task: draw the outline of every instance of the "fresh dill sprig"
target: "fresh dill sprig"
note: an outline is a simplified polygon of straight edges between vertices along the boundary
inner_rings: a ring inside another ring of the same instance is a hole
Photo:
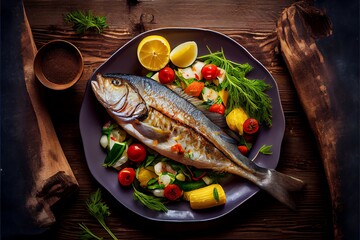
[[[99,33],[103,32],[104,28],[108,26],[106,22],[106,17],[104,16],[97,16],[95,15],[90,11],[85,12],[81,11],[75,11],[68,13],[64,18],[65,22],[73,24],[73,27],[77,34],[83,34],[86,32],[91,31]]]
[[[112,238],[114,240],[118,240],[118,239],[112,232],[108,227],[105,222],[106,216],[107,218],[110,214],[109,208],[106,204],[106,203],[102,201],[101,195],[101,191],[99,188],[97,191],[91,194],[89,198],[86,202],[86,204],[88,211],[100,224],[108,233]],[[103,239],[99,237],[92,233],[84,224],[80,224],[80,227],[86,232],[82,234],[83,239],[91,239],[91,238],[100,240]]]
[[[261,80],[251,80],[246,78],[246,74],[253,69],[248,63],[240,64],[226,59],[223,50],[212,53],[198,57],[198,59],[203,61],[207,64],[212,63],[226,71],[225,80],[221,83],[221,87],[229,92],[229,97],[226,112],[227,115],[233,108],[242,107],[249,116],[257,119],[260,123],[264,123],[268,126],[272,126],[272,112],[271,99],[264,91],[271,88],[270,85]]]
[[[154,196],[147,195],[137,190],[135,186],[133,184],[134,194],[133,193],[134,200],[138,200],[144,205],[150,209],[153,210],[158,211],[167,212],[168,210],[164,204],[163,205],[162,199]]]

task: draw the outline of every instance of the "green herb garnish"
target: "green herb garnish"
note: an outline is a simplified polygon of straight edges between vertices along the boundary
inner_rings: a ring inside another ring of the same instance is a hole
[[[270,85],[261,80],[252,80],[246,78],[246,74],[252,70],[252,68],[248,63],[240,64],[226,59],[223,51],[220,51],[212,53],[210,50],[210,54],[198,57],[199,60],[203,61],[207,64],[212,63],[226,71],[224,82],[221,83],[221,87],[229,92],[229,97],[227,107],[225,114],[227,114],[235,108],[239,107],[243,108],[248,115],[257,119],[260,123],[264,123],[268,126],[271,126],[272,122],[272,112],[271,99],[264,91],[271,88]]]
[[[272,149],[272,145],[263,145],[259,150],[259,152],[265,155],[270,155],[272,154],[271,147]]]
[[[107,27],[106,18],[105,16],[97,16],[95,15],[90,11],[85,12],[81,11],[75,11],[68,13],[64,18],[65,22],[73,24],[73,27],[77,34],[83,34],[86,32],[90,31],[100,33]]]
[[[100,224],[108,233],[112,238],[114,240],[118,240],[118,239],[112,232],[108,227],[105,222],[106,217],[110,216],[110,212],[108,206],[102,201],[101,196],[101,192],[99,188],[97,191],[91,194],[89,198],[86,202],[86,204],[88,211]],[[85,232],[81,235],[82,239],[96,239],[101,240],[102,238],[97,236],[93,233],[84,224],[80,224],[80,226],[83,230]]]
[[[133,193],[134,200],[138,200],[144,205],[150,209],[152,210],[166,212],[169,211],[163,203],[163,199],[153,196],[147,195],[137,190],[133,184],[134,194]]]

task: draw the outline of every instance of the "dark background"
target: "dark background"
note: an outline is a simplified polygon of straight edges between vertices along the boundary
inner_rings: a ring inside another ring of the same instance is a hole
[[[338,155],[342,190],[343,210],[339,216],[344,230],[344,239],[360,239],[359,232],[359,162],[360,158],[359,153],[360,146],[359,139],[359,134],[360,130],[359,125],[360,121],[359,106],[359,84],[360,80],[359,75],[359,58],[360,54],[359,47],[359,0],[348,1],[322,0],[320,1],[315,1],[315,6],[325,9],[327,14],[333,25],[333,34],[329,37],[319,40],[318,45],[325,58],[335,74],[334,79],[336,100],[340,108],[344,115],[342,133],[338,141]]]

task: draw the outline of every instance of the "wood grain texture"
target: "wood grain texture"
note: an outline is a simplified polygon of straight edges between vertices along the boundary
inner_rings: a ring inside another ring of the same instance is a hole
[[[55,204],[62,199],[67,197],[78,190],[78,184],[59,142],[49,114],[43,102],[41,87],[34,74],[33,63],[37,50],[34,42],[29,24],[24,9],[24,23],[22,27],[22,32],[21,41],[25,83],[30,98],[31,104],[36,115],[37,125],[32,127],[38,129],[38,134],[34,135],[32,140],[28,142],[28,148],[38,148],[39,152],[34,156],[33,163],[30,167],[33,173],[34,183],[32,187],[31,192],[27,200],[27,206],[38,226],[43,228],[51,226],[56,221],[51,208]]]
[[[316,138],[320,151],[330,191],[332,201],[334,228],[334,239],[343,239],[342,231],[337,218],[339,211],[341,211],[339,167],[340,162],[337,154],[337,142],[340,135],[341,124],[340,119],[342,113],[334,100],[334,82],[331,71],[317,45],[316,40],[319,37],[325,37],[331,35],[332,31],[331,23],[325,13],[303,2],[300,2],[286,8],[279,19],[277,27],[282,53],[291,75],[300,100]]]
[[[276,22],[283,9],[291,5],[294,1],[218,1],[209,6],[208,1],[138,1],[133,5],[128,4],[135,1],[89,1],[85,3],[77,1],[68,2],[44,0],[26,0],[25,4],[36,45],[40,47],[48,41],[55,39],[65,39],[75,44],[82,52],[85,62],[85,69],[81,79],[74,87],[65,91],[57,92],[44,90],[49,113],[61,145],[80,186],[79,192],[73,199],[54,209],[58,222],[40,239],[77,239],[81,231],[77,224],[83,222],[97,234],[106,238],[106,234],[86,211],[84,203],[90,193],[100,187],[91,175],[85,161],[79,129],[78,120],[82,99],[87,83],[93,71],[119,48],[142,31],[163,27],[175,26],[184,27],[203,27],[219,31],[233,38],[250,51],[272,74],[278,85],[286,120],[286,128],[278,167],[279,171],[303,179],[307,184],[306,188],[296,195],[297,212],[290,211],[262,191],[231,213],[219,219],[213,221],[187,224],[183,223],[165,223],[149,221],[134,214],[122,206],[108,192],[103,192],[104,198],[112,211],[107,223],[119,239],[293,239],[332,239],[331,205],[326,180],[316,142],[301,106],[289,73],[280,53],[276,33]],[[63,22],[62,17],[68,10],[91,9],[98,14],[106,15],[110,26],[102,35],[77,36],[71,28]]]

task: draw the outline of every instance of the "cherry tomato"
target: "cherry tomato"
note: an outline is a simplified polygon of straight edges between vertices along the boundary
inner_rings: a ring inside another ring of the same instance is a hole
[[[204,78],[209,81],[212,80],[216,79],[216,78],[219,74],[220,71],[219,70],[217,66],[213,64],[207,64],[202,68],[201,72]]]
[[[164,189],[164,196],[169,200],[174,201],[178,199],[182,196],[183,192],[179,186],[175,184],[168,184]]]
[[[129,146],[127,151],[128,157],[130,160],[136,163],[139,163],[145,160],[146,156],[146,151],[145,147],[141,144],[137,143],[134,143]]]
[[[225,106],[221,103],[216,103],[214,104],[209,107],[209,111],[212,112],[218,113],[224,115],[225,111]]]
[[[249,151],[248,147],[244,145],[240,145],[239,147],[238,145],[238,148],[242,155],[246,156],[247,155]]]
[[[249,134],[253,134],[257,133],[257,132],[259,129],[259,125],[257,120],[253,118],[248,118],[243,124],[243,129],[244,133]]]
[[[174,81],[175,79],[175,73],[173,69],[169,67],[166,67],[162,69],[159,72],[159,81],[163,84],[168,84]]]
[[[132,168],[123,168],[118,174],[118,179],[119,183],[123,186],[130,186],[133,182],[135,178],[136,174],[134,169]]]

